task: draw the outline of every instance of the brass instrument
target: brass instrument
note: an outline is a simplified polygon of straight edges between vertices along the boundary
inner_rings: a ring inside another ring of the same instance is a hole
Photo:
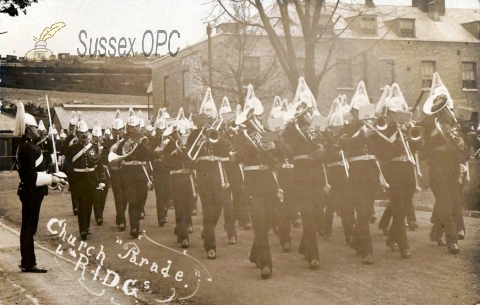
[[[422,127],[418,126],[412,126],[407,129],[407,139],[410,141],[414,142],[418,142],[422,140],[423,138],[423,134],[424,132]]]
[[[127,158],[129,156],[134,152],[138,145],[138,143],[134,140],[130,138],[126,140],[125,139],[125,143],[122,148],[122,154],[120,155],[117,154],[116,151],[118,148],[118,144],[115,148],[115,150],[111,150],[108,156],[108,162],[109,162],[112,169],[113,170],[118,170],[122,168],[123,164],[123,160]],[[115,145],[120,142],[117,142]]]
[[[388,126],[388,118],[384,115],[379,115],[381,116],[377,117],[374,124],[375,128],[381,131],[386,130]]]
[[[220,138],[220,128],[223,122],[223,118],[219,118],[213,123],[211,127],[203,126],[199,134],[193,143],[190,149],[188,150],[187,155],[191,160],[196,160],[201,150],[206,143],[214,144],[218,142]]]
[[[303,108],[299,110],[297,108],[297,112],[295,115],[295,120],[294,124],[296,129],[304,139],[307,144],[310,145],[313,150],[312,157],[317,158],[322,157],[324,152],[323,143],[323,138],[319,131],[311,127],[311,120],[307,111],[308,109],[306,103],[303,103],[298,106],[302,106]]]
[[[95,163],[97,163],[99,160],[101,156],[101,153],[102,149],[97,145],[93,144],[87,151],[87,155],[90,160]]]

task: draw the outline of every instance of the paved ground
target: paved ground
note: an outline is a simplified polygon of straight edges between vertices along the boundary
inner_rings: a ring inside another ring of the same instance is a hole
[[[238,227],[238,244],[228,246],[222,219],[217,226],[218,259],[213,261],[207,260],[200,234],[202,213],[194,217],[194,232],[191,236],[191,247],[184,254],[173,236],[173,209],[168,214],[169,223],[162,229],[156,223],[154,193],[150,191],[147,203],[147,218],[140,224],[146,235],[139,239],[130,239],[128,232],[119,232],[114,225],[115,211],[111,192],[107,200],[105,223],[102,227],[92,224],[92,233],[85,246],[80,244],[76,218],[72,215],[68,192],[51,191],[43,203],[37,239],[39,245],[49,250],[37,249],[38,261],[50,270],[48,274],[22,274],[18,268],[19,258],[18,239],[11,230],[0,227],[0,274],[2,285],[0,300],[3,304],[121,304],[145,303],[154,304],[165,301],[175,292],[176,302],[195,304],[475,304],[480,302],[480,219],[467,217],[467,238],[460,242],[461,254],[454,256],[448,255],[445,247],[440,247],[428,240],[430,212],[417,211],[420,227],[417,231],[408,233],[412,256],[411,260],[402,260],[399,254],[386,247],[381,232],[375,225],[371,226],[374,249],[374,265],[364,266],[359,256],[344,244],[339,219],[335,218],[332,242],[318,238],[321,257],[321,270],[311,271],[296,250],[301,234],[301,227],[292,230],[294,252],[283,253],[275,235],[271,232],[270,237],[274,269],[273,277],[266,281],[260,279],[260,272],[248,260],[253,234]],[[3,223],[18,231],[21,207],[15,192],[18,181],[15,173],[1,173],[0,178],[0,213]],[[51,232],[61,229],[55,219],[64,220],[66,234],[63,238]],[[431,198],[427,193],[416,197],[417,205]],[[133,294],[136,287],[137,300],[126,294]],[[383,211],[383,207],[377,207],[377,216]],[[63,250],[62,254],[53,255],[56,250]],[[82,275],[82,263],[87,272]],[[81,263],[75,272],[77,262]]]

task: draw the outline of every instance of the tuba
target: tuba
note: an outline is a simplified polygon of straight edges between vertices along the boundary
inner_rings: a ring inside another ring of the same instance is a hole
[[[118,150],[118,141],[115,145],[114,143],[115,149],[113,150],[112,148],[111,150],[108,156],[108,160],[112,169],[114,170],[118,170],[122,168],[123,164],[123,160],[130,156],[135,150],[137,148],[138,144],[134,139],[128,138],[127,140],[126,138],[124,145],[123,144],[121,155],[119,155],[115,152]]]

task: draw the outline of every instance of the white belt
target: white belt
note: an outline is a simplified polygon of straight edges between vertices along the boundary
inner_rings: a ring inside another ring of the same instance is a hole
[[[181,169],[177,170],[172,170],[171,169],[170,174],[190,174],[192,173],[191,170],[187,169]]]
[[[147,165],[147,162],[145,161],[139,161],[133,160],[135,161],[130,161],[122,163],[125,165]]]
[[[363,161],[376,160],[376,159],[375,155],[364,155],[355,157],[348,158],[349,163],[350,162],[359,161]]]
[[[95,166],[94,168],[74,168],[74,172],[93,172],[95,170]]]
[[[156,159],[152,161],[155,163],[159,163],[164,161],[161,159]]]
[[[434,148],[432,149],[435,150],[440,151],[438,150],[444,151],[448,150],[446,145],[442,145]]]
[[[289,169],[293,169],[294,168],[294,164],[288,164],[290,163],[286,164],[282,164],[282,168]]]
[[[337,166],[344,166],[344,162],[342,161],[337,161],[339,162],[335,162],[326,164],[327,168]]]
[[[228,158],[224,158],[217,156],[202,156],[197,158],[197,161],[227,161],[230,159]],[[225,159],[227,160],[224,160]]]
[[[263,165],[262,163],[262,165],[246,166],[244,166],[244,171],[259,170],[267,170],[269,167],[267,165]]]
[[[313,160],[309,155],[296,155],[295,157],[294,155],[294,160],[308,159]]]
[[[409,161],[407,157],[405,156],[398,156],[400,157],[395,157],[390,160],[391,161]]]

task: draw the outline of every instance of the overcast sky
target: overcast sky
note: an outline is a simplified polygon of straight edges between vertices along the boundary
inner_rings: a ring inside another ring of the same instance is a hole
[[[88,38],[83,35],[82,39],[88,46],[90,38],[98,38],[105,37],[107,41],[113,36],[116,41],[114,49],[118,49],[118,42],[122,36],[126,38],[128,52],[130,48],[129,37],[133,42],[133,50],[141,53],[143,49],[148,53],[151,48],[151,37],[148,33],[145,37],[145,44],[142,49],[142,42],[145,32],[149,30],[153,32],[154,40],[158,30],[163,30],[169,34],[176,29],[181,35],[172,34],[171,47],[172,52],[189,44],[192,44],[206,37],[205,22],[208,14],[209,0],[77,0],[41,0],[27,9],[27,15],[21,13],[16,17],[11,17],[5,14],[0,14],[0,32],[8,31],[8,33],[0,35],[0,54],[3,58],[8,54],[22,56],[34,47],[33,37],[39,37],[44,28],[58,22],[63,22],[67,25],[60,30],[51,38],[47,40],[47,48],[52,50],[54,54],[63,53],[75,54],[84,52],[85,48],[79,40],[79,33],[84,30]],[[480,9],[480,0],[446,0],[447,7],[466,8],[475,8]],[[376,5],[384,4],[411,5],[411,0],[373,0]],[[158,53],[166,54],[168,50],[167,45],[158,47]],[[107,42],[105,46],[108,53],[113,51]],[[356,3],[363,1],[355,0],[344,1]],[[160,42],[164,40],[163,34],[159,36]]]

